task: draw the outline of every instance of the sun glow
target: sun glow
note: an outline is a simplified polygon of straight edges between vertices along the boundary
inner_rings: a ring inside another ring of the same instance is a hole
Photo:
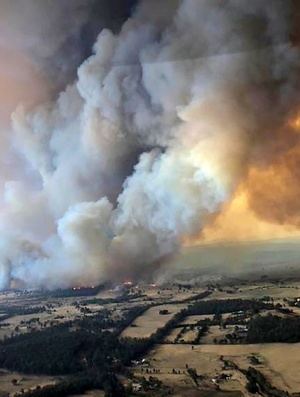
[[[230,203],[225,204],[219,214],[213,219],[208,224],[203,230],[201,234],[191,238],[184,239],[184,246],[190,246],[220,241],[229,242],[235,241],[239,242],[275,239],[296,238],[300,238],[300,232],[297,227],[290,225],[279,224],[268,222],[259,218],[250,208],[248,199],[247,192],[242,186],[237,191]]]

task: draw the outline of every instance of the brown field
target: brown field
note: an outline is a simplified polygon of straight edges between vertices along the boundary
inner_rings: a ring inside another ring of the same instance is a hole
[[[191,378],[187,373],[186,365],[197,370],[198,374],[207,374],[210,380],[218,371],[220,372],[222,368],[222,364],[220,361],[218,356],[204,355],[195,348],[193,351],[191,345],[171,344],[173,345],[160,345],[151,352],[147,358],[150,363],[150,367],[159,371],[159,373],[154,375],[160,379],[165,384],[172,388],[174,392],[171,396],[184,397],[193,396],[197,397],[203,396],[203,390],[200,391],[195,385]],[[206,391],[216,391],[215,385],[210,381],[206,385],[201,388]],[[136,368],[135,372],[137,376],[145,376],[145,372],[142,372],[140,368]],[[173,374],[173,368],[177,372]],[[207,394],[213,396],[215,394]]]
[[[201,344],[193,347],[189,344],[172,344],[182,328],[174,328],[164,341],[170,344],[157,345],[146,358],[149,364],[145,364],[142,372],[142,363],[134,369],[136,376],[156,376],[173,389],[172,397],[241,397],[241,393],[246,397],[250,397],[245,388],[246,382],[245,376],[238,370],[230,369],[224,370],[224,364],[220,358],[221,354],[226,359],[235,362],[239,368],[247,369],[252,364],[248,357],[253,353],[261,362],[256,366],[276,388],[293,393],[300,393],[300,379],[299,375],[300,361],[300,344],[225,345],[215,345],[214,339],[222,339],[234,329],[234,325],[228,325],[226,329],[222,329],[218,326],[211,326],[208,332],[201,340]],[[136,305],[139,300],[142,304],[154,302],[160,306],[152,307],[134,321],[133,326],[128,326],[121,336],[138,337],[148,337],[165,324],[179,311],[189,303],[177,304],[172,304],[171,301],[180,301],[201,292],[202,288],[179,289],[177,285],[168,287],[143,286],[138,288],[144,296],[135,299],[118,303],[111,302],[106,304],[90,304],[85,306],[94,313],[105,308],[110,311],[109,316],[115,319],[123,317],[125,311]],[[27,321],[33,318],[39,318],[42,325],[52,326],[56,323],[71,320],[85,315],[71,303],[76,301],[83,302],[86,298],[79,298],[47,299],[37,302],[29,296],[24,298],[28,305],[45,305],[50,302],[55,306],[46,312],[28,315],[14,316],[2,322],[9,323],[8,327],[0,328],[0,339],[5,336],[10,336],[18,326],[18,333],[27,332],[42,326],[37,323],[32,323],[31,329],[25,325],[21,325],[21,321]],[[216,290],[206,299],[249,299],[267,296],[273,297],[276,303],[284,303],[283,298],[292,298],[300,297],[300,283],[280,285],[275,285],[269,282],[265,283],[254,282],[250,285],[239,285],[235,288],[231,287],[222,287],[222,291]],[[0,371],[0,391],[8,392],[12,395],[19,391],[55,383],[55,378],[42,376],[32,376]],[[18,306],[22,297],[17,297],[16,293],[3,294],[0,297],[0,304],[7,303]],[[197,335],[197,325],[193,328],[187,327],[185,333],[181,336],[182,342],[192,343]],[[180,325],[195,324],[199,321],[214,318],[213,314],[206,315],[188,316]],[[198,390],[187,371],[187,367],[196,369],[197,373],[205,377],[201,380]],[[96,297],[107,298],[114,298],[119,295],[121,291],[110,290],[100,292]],[[230,373],[231,378],[216,385],[214,379],[222,373]],[[91,391],[80,397],[104,397],[103,391]],[[269,313],[276,315],[287,316],[274,310],[260,312],[263,316]],[[234,313],[224,313],[222,318],[234,317]],[[300,308],[292,307],[295,315],[300,315]],[[168,315],[159,314],[159,310],[168,310]],[[12,384],[12,379],[17,379],[16,385]],[[221,390],[216,390],[219,385]]]
[[[259,315],[262,316],[266,316],[270,315],[277,316],[283,318],[291,316],[289,315],[291,314],[282,313],[276,310],[263,310],[261,311],[260,311]]]
[[[293,312],[295,314],[300,316],[300,307],[290,307],[290,308]]]
[[[197,334],[197,328],[193,329],[187,329],[180,339],[181,340],[182,340],[185,342],[190,343],[196,338]],[[180,332],[182,328],[174,328],[171,333],[166,337],[165,342],[170,343],[174,343],[177,336]]]
[[[300,360],[300,344],[281,344],[246,345],[213,346],[205,346],[209,352],[215,351],[216,353],[231,357],[236,364],[242,368],[249,368],[249,360],[246,358],[252,353],[261,358],[262,364],[257,367],[267,378],[274,386],[292,393],[300,393],[300,380],[299,376]]]
[[[175,393],[176,394],[172,394],[172,397],[241,397],[244,395],[239,391],[231,391],[209,390],[195,390],[195,388],[191,388],[177,387]]]
[[[155,368],[160,370],[160,378],[168,382],[175,381],[176,384],[181,384],[188,375],[182,374],[186,369],[186,363],[190,367],[197,369],[198,374],[205,375],[209,380],[218,374],[222,373],[222,362],[219,360],[221,355],[233,361],[241,368],[247,368],[251,365],[248,358],[250,354],[255,354],[260,360],[262,364],[258,365],[257,369],[262,372],[273,385],[278,388],[293,393],[300,393],[300,380],[299,376],[300,360],[300,343],[296,344],[278,344],[244,345],[201,345],[195,346],[193,350],[190,345],[160,345],[151,352],[148,357],[151,367]],[[230,381],[222,383],[221,389],[232,390],[244,390],[244,379],[241,378],[237,370],[233,377]],[[172,368],[180,371],[182,375],[172,375]],[[180,377],[179,381],[176,377]]]
[[[183,338],[184,342],[190,343],[194,341],[197,335],[197,330],[189,330],[184,334],[182,340]]]
[[[25,315],[18,315],[12,316],[7,319],[0,321],[0,324],[8,324],[8,326],[0,327],[0,340],[4,338],[12,335],[12,333],[17,334],[29,332],[33,330],[38,330],[44,327],[48,327],[66,322],[71,321],[82,316],[82,314],[78,308],[71,304],[70,299],[62,299],[62,304],[56,306],[50,310],[45,310],[44,312]],[[103,309],[104,305],[94,304],[84,306],[92,312],[85,315],[90,316],[96,313]],[[39,319],[39,322],[33,322],[30,324],[24,324],[34,318]]]
[[[41,329],[41,323],[47,325],[48,326],[69,321],[70,320],[74,320],[76,316],[80,315],[80,311],[74,307],[76,306],[68,305],[57,307],[54,309],[56,310],[51,313],[44,312],[26,315],[19,315],[13,316],[3,321],[4,324],[9,324],[9,326],[1,327],[0,330],[0,339],[2,339],[6,336],[10,336],[12,333],[16,333],[16,327],[18,327],[18,333],[25,333],[35,329]],[[23,324],[21,322],[27,322],[33,318],[39,318],[40,323],[35,322],[29,325]]]
[[[211,320],[214,318],[214,314],[208,314],[204,315],[197,315],[187,316],[185,319],[181,324],[195,324],[199,321],[207,320],[207,319]],[[234,317],[235,314],[233,313],[223,313],[222,316],[223,319],[226,319],[230,317]]]
[[[101,290],[96,296],[96,298],[105,299],[114,299],[121,295],[121,291],[119,290],[115,290],[117,289],[112,290],[111,289],[107,290]]]
[[[165,342],[168,343],[173,343],[175,340],[178,334],[181,330],[181,328],[174,328],[169,335],[165,338]]]
[[[220,328],[219,326],[210,326],[208,331],[206,335],[204,335],[201,339],[201,343],[204,344],[213,344],[215,338],[218,342],[220,339],[224,339],[226,334],[234,332],[234,325],[229,325],[225,328],[227,329]]]
[[[193,350],[191,345],[174,345],[159,345],[149,354],[148,358],[152,366],[160,369],[161,373],[166,374],[171,373],[173,368],[182,372],[186,370],[186,363],[190,367],[197,369],[198,373],[203,374],[208,374],[212,376],[216,374],[216,371],[221,371],[222,367],[222,364],[219,359],[219,356],[215,354],[204,354],[199,346],[195,346]]]
[[[199,321],[201,321],[207,319],[213,319],[214,315],[213,314],[210,314],[206,315],[197,315],[187,316],[183,322],[180,324],[195,324]]]
[[[8,393],[13,396],[17,392],[21,392],[21,389],[28,390],[33,389],[39,386],[43,387],[43,386],[55,384],[57,380],[53,377],[42,376],[24,375],[18,373],[6,371],[4,370],[0,370],[0,391]],[[16,383],[15,385],[11,382],[16,379]]]
[[[217,290],[212,293],[207,299],[234,299],[241,298],[246,299],[261,298],[265,296],[270,296],[275,299],[289,298],[293,298],[300,297],[300,284],[287,285],[279,286],[272,284],[256,284],[248,286],[239,286],[234,293],[226,293],[227,288],[225,286],[221,291]]]
[[[149,337],[153,333],[159,328],[163,326],[179,311],[186,306],[182,304],[176,304],[172,305],[170,304],[152,307],[148,310],[141,316],[137,318],[134,322],[134,327],[130,326],[126,328],[123,332],[121,336],[124,337]],[[159,312],[161,310],[168,310],[170,314],[164,315],[160,315]]]

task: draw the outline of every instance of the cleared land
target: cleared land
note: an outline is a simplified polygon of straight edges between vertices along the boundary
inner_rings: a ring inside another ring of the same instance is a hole
[[[205,320],[207,319],[212,320],[214,316],[213,314],[210,314],[206,315],[199,315],[187,316],[186,319],[180,324],[195,324],[199,321]]]
[[[269,296],[275,299],[279,300],[285,298],[295,298],[300,297],[300,284],[294,284],[290,286],[284,285],[285,286],[270,284],[263,284],[259,283],[259,284],[244,286],[239,286],[235,289],[223,288],[220,290],[216,290],[206,299],[235,299],[239,298],[246,299],[257,299],[262,298],[265,296]]]
[[[40,313],[28,314],[11,316],[11,317],[0,322],[0,338],[9,337],[13,334],[30,332],[35,330],[39,330],[44,328],[74,320],[81,317],[82,315],[80,308],[67,303],[68,304],[57,306],[50,310],[46,310]],[[100,305],[86,305],[85,308],[90,312],[86,314],[88,316],[97,313],[104,307]]]
[[[198,333],[197,331],[197,327],[196,327],[192,329],[190,327],[186,327],[184,331],[182,333],[183,328],[177,328],[173,329],[171,333],[165,338],[165,342],[168,343],[174,343],[177,339],[180,343],[192,343],[195,339],[196,338]],[[178,340],[178,336],[181,332],[182,334]]]
[[[151,367],[159,370],[159,375],[160,379],[168,383],[173,381],[178,384],[182,384],[187,377],[186,372],[186,365],[197,370],[198,374],[204,375],[208,379],[212,380],[214,377],[223,372],[223,363],[220,359],[221,356],[232,361],[243,369],[247,369],[251,364],[248,357],[252,354],[259,358],[260,364],[255,367],[263,373],[270,382],[277,388],[293,393],[300,393],[300,380],[299,376],[300,360],[300,343],[297,344],[227,345],[200,345],[196,346],[192,349],[190,345],[160,345],[151,352],[148,357]],[[233,375],[231,380],[222,383],[221,389],[228,390],[244,390],[245,380],[239,374],[232,370]],[[173,367],[178,373],[180,370],[180,375],[172,375]]]
[[[180,300],[180,301],[191,298],[195,295],[205,291],[205,289],[197,288],[192,289],[188,289],[172,287],[142,287],[141,290],[142,294],[146,295],[148,298],[158,300],[171,301],[175,301]]]
[[[225,335],[234,332],[234,325],[229,325],[225,328],[227,329],[221,328],[219,327],[221,326],[210,326],[206,335],[201,338],[201,344],[212,344],[221,340],[225,338]]]
[[[8,395],[13,395],[18,392],[21,392],[22,388],[25,391],[29,390],[34,389],[38,386],[42,387],[44,386],[51,385],[56,383],[57,379],[53,377],[25,375],[14,372],[4,371],[6,370],[0,370],[0,392],[10,393]]]
[[[148,337],[152,334],[159,328],[163,326],[178,312],[187,305],[181,304],[169,304],[167,305],[161,305],[153,307],[149,309],[141,316],[136,319],[131,326],[127,327],[123,332],[121,336],[124,337],[133,337],[139,338]],[[160,314],[159,312],[163,310],[167,310],[169,314]]]
[[[224,321],[219,320],[214,314],[188,316],[170,332],[164,341],[171,343],[158,345],[145,357],[139,357],[132,362],[139,363],[133,370],[136,377],[153,376],[158,378],[171,388],[173,397],[240,397],[241,393],[246,397],[250,397],[245,388],[247,380],[244,374],[239,370],[225,366],[224,359],[234,363],[241,369],[247,369],[251,365],[264,374],[273,386],[290,393],[300,393],[300,344],[292,344],[230,345],[228,340],[226,345],[214,343],[224,343],[225,335],[233,332],[234,324],[246,327],[249,320],[255,315],[248,311],[243,318],[237,313],[222,313],[222,320],[230,319],[224,330]],[[193,285],[185,288],[170,284],[166,286],[144,285],[132,286],[126,290],[124,299],[118,300],[124,287],[99,292],[96,296],[56,298],[52,296],[35,295],[31,292],[17,292],[0,294],[0,302],[3,307],[2,312],[3,319],[0,323],[0,337],[43,329],[65,321],[72,321],[99,313],[106,320],[115,320],[125,318],[129,309],[151,304],[155,305],[137,318],[123,332],[121,336],[144,338],[148,337],[162,327],[179,311],[188,306],[188,302],[176,304],[171,302],[184,300],[202,292],[204,288]],[[274,310],[261,310],[260,314],[264,316],[270,314],[289,318],[300,314],[300,307],[290,307],[295,314],[285,312],[275,304],[280,303],[286,308],[300,296],[300,282],[278,284],[269,282],[254,281],[245,286],[240,278],[235,286],[231,281],[228,286],[214,283],[210,283],[207,287],[214,292],[205,299],[249,299],[270,296]],[[3,371],[0,375],[0,391],[12,393],[54,383],[60,378],[25,375]],[[200,340],[201,344],[192,346],[201,329],[196,324],[206,319],[214,320],[208,331]],[[198,388],[188,372],[188,368],[195,368],[200,376]],[[25,309],[44,306],[45,310],[27,315]],[[103,397],[103,392],[92,391],[81,396]],[[230,376],[225,380],[219,380],[221,374]],[[20,308],[14,312],[11,308]],[[11,316],[5,319],[5,313]],[[165,310],[167,314],[159,313]]]

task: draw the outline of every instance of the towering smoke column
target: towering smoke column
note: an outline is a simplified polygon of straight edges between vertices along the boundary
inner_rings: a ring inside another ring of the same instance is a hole
[[[68,286],[74,284],[93,284],[110,279],[147,276],[159,263],[178,249],[185,238],[196,235],[209,223],[243,184],[250,204],[259,216],[273,222],[290,222],[294,215],[280,210],[287,198],[293,205],[288,211],[298,211],[298,175],[294,172],[298,161],[300,130],[296,120],[299,101],[299,51],[290,41],[292,25],[292,3],[286,0],[253,1],[239,0],[145,0],[140,3],[133,17],[126,22],[118,35],[103,29],[94,46],[94,54],[79,67],[77,81],[60,94],[57,101],[43,104],[30,113],[20,106],[13,115],[13,147],[27,161],[29,178],[7,181],[0,215],[1,255],[0,285],[4,287],[14,277],[29,286]],[[278,186],[284,189],[275,200],[270,180],[275,174],[278,178]],[[262,194],[266,181],[270,184],[266,194]]]

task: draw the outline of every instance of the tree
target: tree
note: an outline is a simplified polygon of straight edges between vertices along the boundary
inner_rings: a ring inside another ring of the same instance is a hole
[[[255,381],[251,380],[247,382],[246,387],[247,391],[252,394],[258,393],[259,391],[259,390]]]

